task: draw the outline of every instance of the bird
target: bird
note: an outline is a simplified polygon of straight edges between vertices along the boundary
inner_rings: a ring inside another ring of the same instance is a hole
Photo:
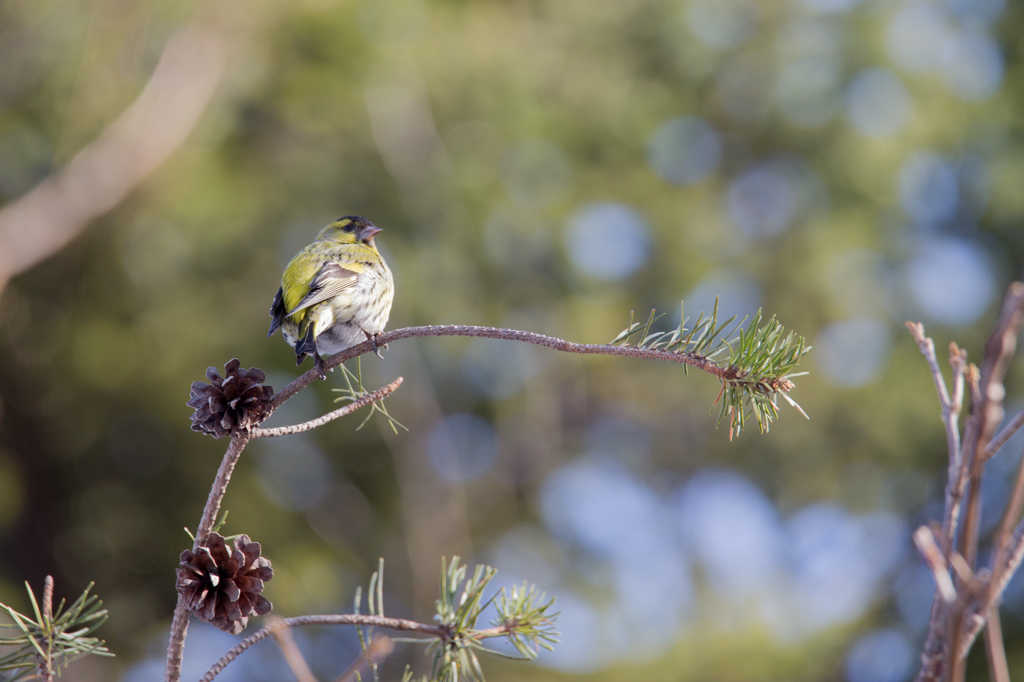
[[[295,349],[297,366],[301,365],[309,354],[322,378],[326,378],[322,355],[332,355],[366,340],[372,341],[375,353],[382,358],[375,340],[385,328],[393,302],[394,288],[392,272],[374,244],[374,237],[383,230],[362,217],[350,215],[338,219],[322,229],[314,241],[293,257],[285,269],[270,310],[271,322],[268,338],[280,328],[287,343]]]

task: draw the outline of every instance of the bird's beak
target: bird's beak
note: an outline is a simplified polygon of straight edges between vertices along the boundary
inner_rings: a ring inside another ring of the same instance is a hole
[[[362,241],[368,243],[372,241],[376,234],[382,231],[382,228],[378,227],[374,225],[369,225],[364,227],[361,233],[361,237]]]

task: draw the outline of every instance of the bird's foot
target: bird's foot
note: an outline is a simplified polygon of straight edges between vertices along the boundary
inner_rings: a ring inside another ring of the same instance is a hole
[[[368,341],[370,341],[372,345],[374,353],[376,354],[378,358],[383,359],[383,355],[381,354],[380,349],[377,342],[377,337],[380,336],[380,332],[375,333],[371,334],[365,330],[361,330],[366,336]],[[389,347],[385,343],[384,348],[386,349]]]
[[[314,366],[321,378],[319,379],[326,380],[326,376],[323,359],[318,352],[314,352]]]

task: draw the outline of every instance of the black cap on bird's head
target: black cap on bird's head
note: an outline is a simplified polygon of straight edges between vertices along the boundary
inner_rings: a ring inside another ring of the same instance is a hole
[[[340,218],[323,229],[317,237],[317,241],[329,240],[344,243],[354,243],[358,242],[369,245],[373,245],[373,240],[376,234],[383,230],[361,216],[347,216]]]

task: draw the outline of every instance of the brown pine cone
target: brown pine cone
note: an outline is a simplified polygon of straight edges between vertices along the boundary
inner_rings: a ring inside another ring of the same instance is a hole
[[[209,367],[206,374],[211,383],[195,382],[191,388],[191,400],[186,404],[196,410],[192,416],[192,430],[207,433],[217,439],[237,431],[244,431],[256,426],[268,417],[272,410],[270,402],[274,392],[271,387],[261,385],[266,379],[264,372],[258,368],[242,369],[237,358],[225,364],[225,377],[221,378],[215,367]]]
[[[233,634],[238,634],[247,626],[249,614],[265,615],[271,612],[273,604],[261,595],[265,582],[273,577],[271,562],[261,556],[261,546],[244,535],[234,538],[234,551],[229,551],[222,536],[214,532],[209,534],[206,547],[199,547],[196,551],[186,550],[181,554],[176,586],[187,608],[199,618]]]

